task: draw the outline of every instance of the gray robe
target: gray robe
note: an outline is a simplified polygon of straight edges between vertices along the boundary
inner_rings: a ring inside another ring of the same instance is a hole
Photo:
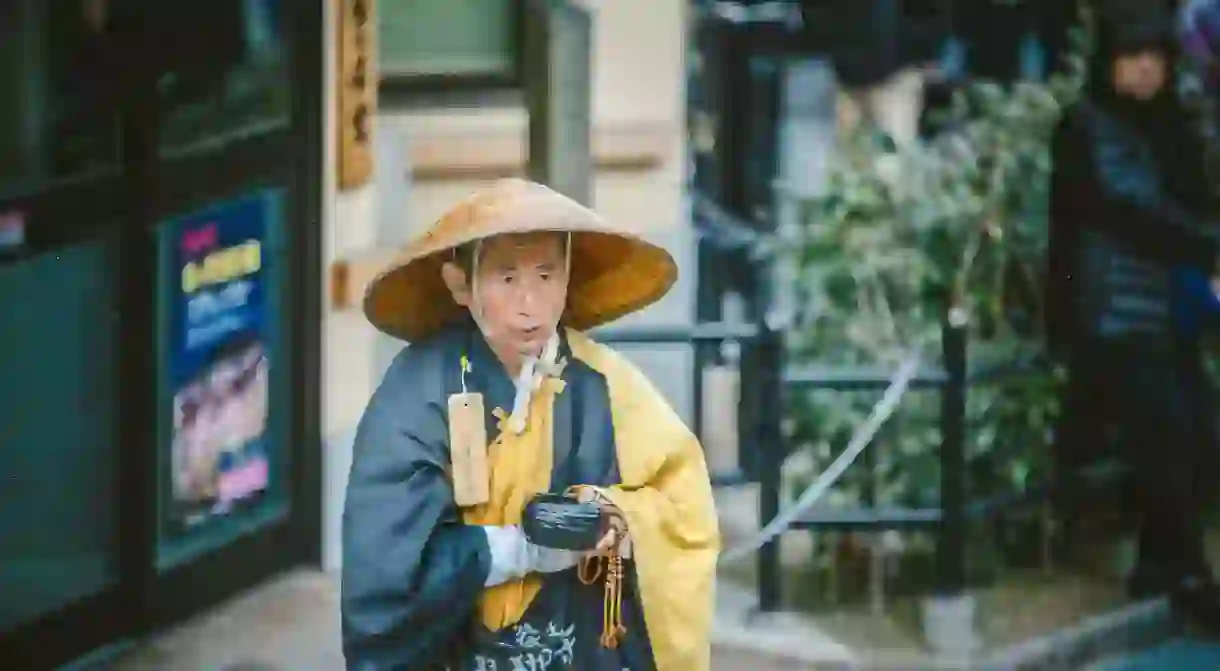
[[[629,632],[615,651],[601,647],[603,593],[600,581],[589,587],[580,582],[574,569],[544,576],[543,587],[519,623],[498,632],[488,631],[474,615],[491,565],[490,550],[483,530],[463,524],[445,471],[448,466],[447,397],[461,390],[460,358],[465,352],[473,367],[466,380],[468,389],[484,394],[488,436],[497,435],[492,408],[512,408],[513,384],[472,323],[468,320],[406,349],[396,357],[371,400],[358,427],[343,519],[342,626],[344,652],[350,671],[446,669],[453,671],[578,670],[583,671],[649,671],[655,667],[638,599],[633,562],[625,561],[627,577],[622,619]],[[554,457],[550,491],[562,491],[574,484],[609,486],[619,483],[608,389],[604,376],[573,357],[565,340],[561,345],[566,390],[556,398],[554,410]]]

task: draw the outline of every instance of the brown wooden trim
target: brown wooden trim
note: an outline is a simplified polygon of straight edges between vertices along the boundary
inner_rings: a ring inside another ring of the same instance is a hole
[[[337,136],[337,188],[342,191],[364,186],[373,176],[372,123],[377,111],[378,82],[375,20],[376,0],[334,0],[335,25],[337,46],[336,69],[336,111],[339,122]]]
[[[327,279],[329,300],[328,308],[332,311],[341,311],[355,309],[360,309],[366,287],[385,269],[395,260],[396,250],[390,249],[375,249],[354,254],[347,258],[336,260],[331,263]]]
[[[518,131],[486,131],[475,133],[443,135],[423,135],[413,141],[410,148],[410,162],[413,180],[419,182],[455,179],[491,179],[525,174],[527,147],[526,131],[523,127]],[[656,169],[662,165],[672,150],[680,126],[662,121],[596,125],[593,131],[592,146],[595,170],[623,171]]]

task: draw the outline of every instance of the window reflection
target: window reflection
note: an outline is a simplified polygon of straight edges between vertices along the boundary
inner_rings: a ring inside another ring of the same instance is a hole
[[[518,49],[513,3],[506,0],[382,0],[376,5],[380,70],[389,78],[405,78],[427,76],[511,76],[515,67]]]
[[[118,510],[117,471],[121,457],[116,435],[114,394],[120,377],[115,355],[119,341],[110,310],[117,300],[118,249],[111,240],[61,249],[25,262],[0,266],[0,305],[23,305],[22,310],[0,311],[0,449],[0,636],[15,626],[56,611],[74,601],[101,593],[119,581]],[[2,668],[22,668],[5,663]]]
[[[51,181],[85,175],[118,165],[118,106],[121,77],[116,76],[117,53],[111,0],[6,0],[0,3],[0,194],[34,189]]]
[[[154,2],[154,31],[160,69],[156,82],[161,115],[160,144],[163,156],[217,148],[229,142],[287,125],[290,119],[289,50],[285,42],[283,0],[211,0],[207,2]]]

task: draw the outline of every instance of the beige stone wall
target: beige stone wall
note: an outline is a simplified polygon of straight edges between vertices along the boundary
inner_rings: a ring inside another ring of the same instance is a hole
[[[378,334],[365,323],[357,310],[364,283],[384,264],[399,243],[428,225],[453,202],[491,179],[524,170],[527,116],[522,108],[501,106],[463,109],[421,108],[382,108],[377,119],[378,173],[373,185],[337,194],[332,167],[326,177],[325,257],[331,276],[341,279],[326,292],[324,335],[324,393],[323,434],[329,438],[326,457],[324,560],[331,569],[338,565],[338,525],[350,456],[350,435],[396,344]],[[595,5],[594,102],[595,206],[610,218],[668,246],[685,266],[692,240],[682,205],[684,138],[684,0],[613,0]],[[686,323],[690,309],[690,282],[685,279],[668,299],[633,321]],[[670,352],[641,352],[643,362],[675,359]],[[333,147],[333,98],[328,101],[328,148]],[[334,44],[327,43],[328,60],[333,64]],[[666,391],[680,397],[684,390],[677,387]],[[326,164],[333,167],[333,149]]]

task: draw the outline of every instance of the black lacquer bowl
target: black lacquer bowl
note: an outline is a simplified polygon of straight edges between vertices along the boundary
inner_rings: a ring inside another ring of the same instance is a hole
[[[522,523],[524,534],[531,543],[548,548],[575,551],[593,550],[603,533],[602,507],[595,502],[581,502],[567,494],[545,493],[534,497],[525,507]]]

